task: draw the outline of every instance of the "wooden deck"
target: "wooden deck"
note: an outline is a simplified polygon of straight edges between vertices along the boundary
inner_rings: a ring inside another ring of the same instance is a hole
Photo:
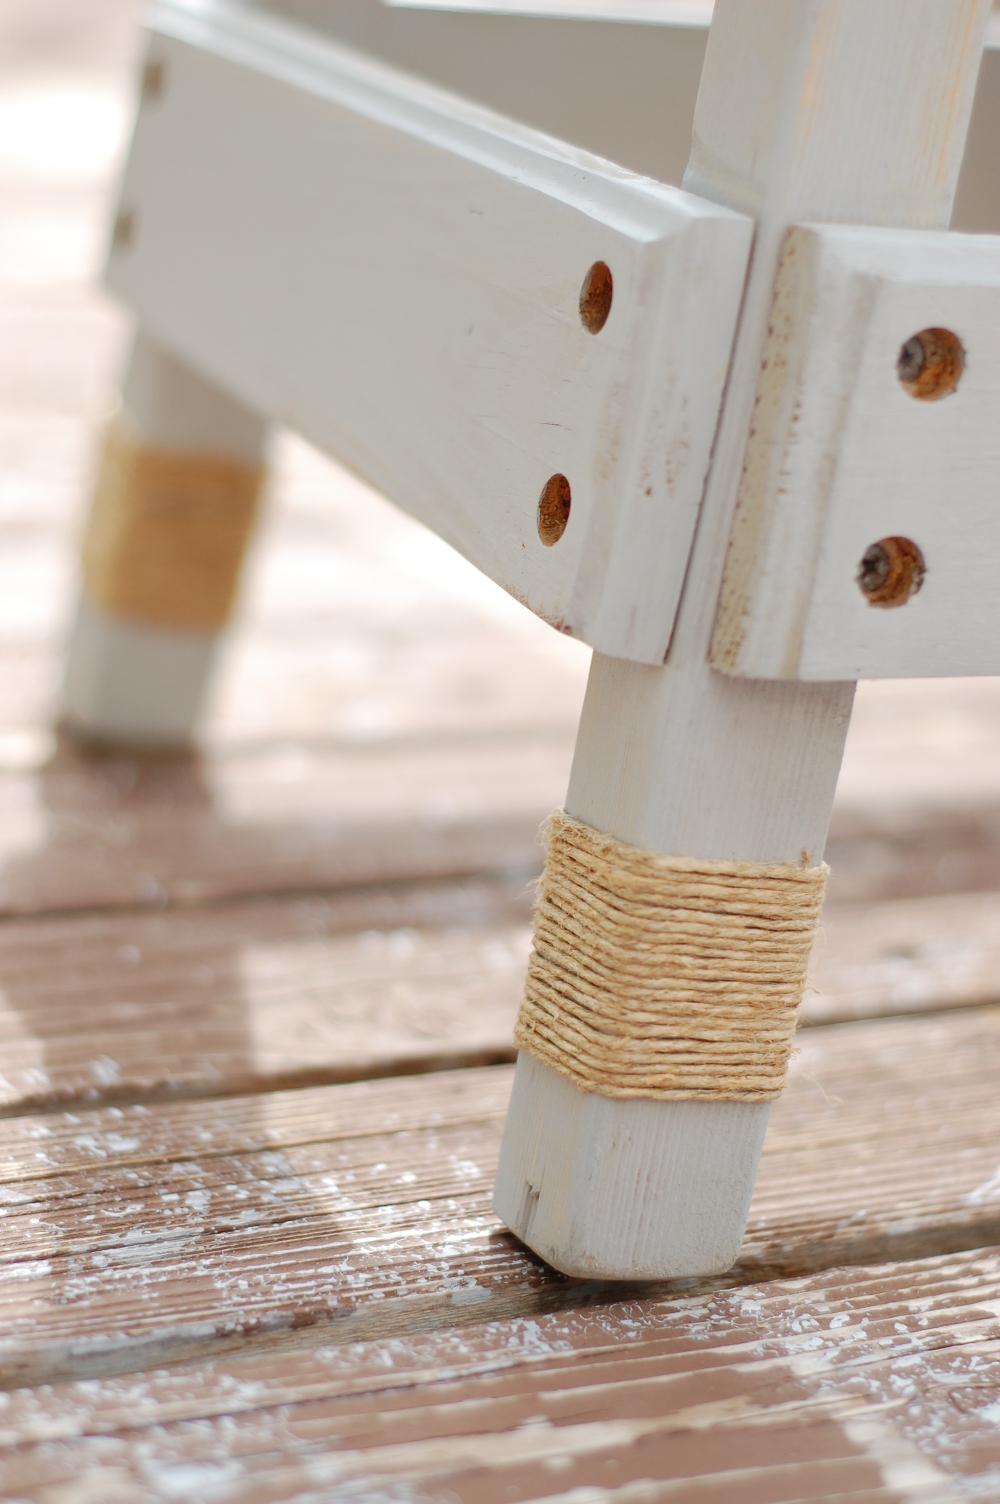
[[[505,1106],[541,819],[563,796],[588,655],[528,617],[417,528],[292,438],[279,440],[269,509],[199,756],[161,760],[76,748],[50,732],[86,480],[126,334],[125,320],[93,287],[137,10],[130,0],[10,0],[0,11],[0,1004],[0,1498],[50,1504],[136,1504],[140,1501],[562,1501],[568,1503],[995,1500],[1000,1492],[1000,689],[991,682],[862,686],[828,853],[835,872],[789,1088],[774,1110],[742,1255],[726,1278],[626,1289],[555,1276],[500,1227],[488,1207]]]

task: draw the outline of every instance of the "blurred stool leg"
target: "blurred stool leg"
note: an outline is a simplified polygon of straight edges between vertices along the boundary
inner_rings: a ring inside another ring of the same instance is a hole
[[[166,353],[139,332],[134,346],[118,413],[109,427],[83,544],[83,587],[69,649],[63,693],[63,723],[88,739],[167,748],[189,743],[205,694],[220,632],[230,616],[263,482],[264,421]]]

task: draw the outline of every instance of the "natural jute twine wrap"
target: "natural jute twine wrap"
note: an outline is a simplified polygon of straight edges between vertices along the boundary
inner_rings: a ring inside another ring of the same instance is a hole
[[[515,1035],[516,1044],[589,1091],[608,1096],[671,1099],[766,1101],[779,1095],[784,1078],[828,868],[665,857],[631,847],[558,811],[550,819],[547,858],[536,901],[534,945]]]
[[[210,455],[158,449],[138,442],[117,422],[109,430],[83,546],[83,568],[89,596],[106,614],[151,624],[205,632],[216,632],[228,619],[236,593],[240,567],[254,521],[263,479],[263,468]]]

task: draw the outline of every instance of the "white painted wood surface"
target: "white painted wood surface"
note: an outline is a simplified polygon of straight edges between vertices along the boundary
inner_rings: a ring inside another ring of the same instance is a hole
[[[74,731],[94,740],[166,748],[189,743],[211,678],[218,635],[112,617],[90,599],[83,585],[70,641],[63,688],[63,720]],[[253,465],[261,461],[267,431],[263,419],[196,375],[141,332],[136,338],[123,388],[120,420],[137,438],[157,448],[223,456]]]
[[[425,4],[391,5],[379,0],[263,0],[266,10],[288,17],[528,124],[662,182],[680,184],[690,153],[692,120],[707,38],[710,6],[679,0],[493,0],[448,0],[447,10]],[[996,170],[996,144],[1000,122],[1000,14],[990,20],[954,209],[953,228],[1000,232],[1000,174]]]
[[[686,186],[756,216],[755,250],[720,430],[669,660],[658,670],[595,655],[567,801],[569,813],[634,845],[665,853],[756,861],[820,861],[853,695],[852,684],[751,683],[720,675],[707,662],[727,542],[747,439],[779,248],[788,224],[802,220],[847,220],[940,228],[948,223],[989,10],[988,0],[816,0],[717,0],[707,52]],[[655,1128],[647,1103],[598,1099],[585,1117],[586,1136],[568,1160],[555,1143],[509,1127],[505,1136],[496,1204],[500,1216],[533,1247],[534,1227],[546,1229],[546,1256],[559,1267],[609,1245],[608,1226],[614,1222],[621,1263],[602,1272],[623,1277],[631,1275],[630,1249],[660,1247],[643,1271],[671,1274],[680,1260],[676,1209],[665,1199],[651,1208],[639,1194],[626,1206],[612,1193],[615,1182],[640,1185],[643,1164],[738,1160],[752,1131],[753,1104],[662,1104]],[[743,1196],[726,1189],[732,1222],[720,1228],[718,1183],[706,1178],[685,1213],[717,1230],[700,1272],[725,1269],[742,1231]],[[567,1083],[546,1067],[516,1073],[509,1123],[545,1121],[548,1099],[564,1100]],[[602,1164],[601,1196],[584,1166]]]
[[[679,1278],[730,1267],[739,1253],[770,1111],[770,1103],[660,1102],[649,1099],[620,1100],[583,1092],[572,1082],[522,1050],[519,1054],[494,1196],[495,1208],[522,1240],[563,1273],[581,1278]]]
[[[154,8],[152,58],[164,82],[141,111],[121,201],[133,234],[118,237],[109,280],[161,343],[248,405],[282,420],[349,464],[546,620],[610,654],[658,663],[667,649],[704,482],[745,274],[751,227],[744,216],[610,166],[292,28],[220,0],[178,0]],[[567,477],[573,494],[568,527],[554,547],[543,544],[536,524],[540,493],[554,474]],[[614,292],[609,318],[597,335],[583,327],[579,309],[581,285],[598,260],[612,268]]]
[[[214,665],[216,640],[213,635],[189,631],[174,631],[107,615],[82,592],[72,629],[63,688],[63,720],[66,727],[84,738],[100,743],[167,749],[185,747],[193,736]]]
[[[690,153],[691,125],[708,32],[707,15],[697,24],[677,24],[673,5],[666,21],[622,21],[609,0],[602,0],[603,14],[579,15],[501,12],[391,6],[380,0],[265,0],[264,8],[529,125],[659,181],[679,185]]]
[[[716,667],[751,678],[848,679],[1000,673],[1000,515],[996,506],[1000,485],[1000,237],[817,226],[792,228],[783,247],[769,336],[757,389],[756,412],[728,554],[712,654]],[[935,400],[918,400],[900,382],[896,365],[903,344],[923,330],[944,328],[959,337],[966,362],[956,390]],[[920,591],[892,608],[870,604],[857,582],[860,560],[877,540],[902,536],[917,543],[927,567]]]
[[[612,11],[607,0],[382,0],[388,6],[418,10],[443,10],[453,12],[474,12],[552,17],[560,20],[585,18],[612,19],[621,22],[646,22],[663,26],[709,28],[713,9],[713,0],[618,0]]]

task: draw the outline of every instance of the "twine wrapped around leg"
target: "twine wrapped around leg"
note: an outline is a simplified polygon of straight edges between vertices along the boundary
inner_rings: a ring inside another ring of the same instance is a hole
[[[534,945],[515,1035],[516,1044],[588,1091],[608,1096],[688,1100],[768,1101],[779,1094],[783,1083],[828,868],[667,857],[633,848],[558,811],[550,819],[548,855],[536,902]]]
[[[197,632],[215,632],[227,622],[235,598],[240,568],[256,515],[264,474],[263,468],[225,457],[157,448],[134,439],[119,420],[109,430],[83,546],[83,565],[89,598],[110,617]]]

